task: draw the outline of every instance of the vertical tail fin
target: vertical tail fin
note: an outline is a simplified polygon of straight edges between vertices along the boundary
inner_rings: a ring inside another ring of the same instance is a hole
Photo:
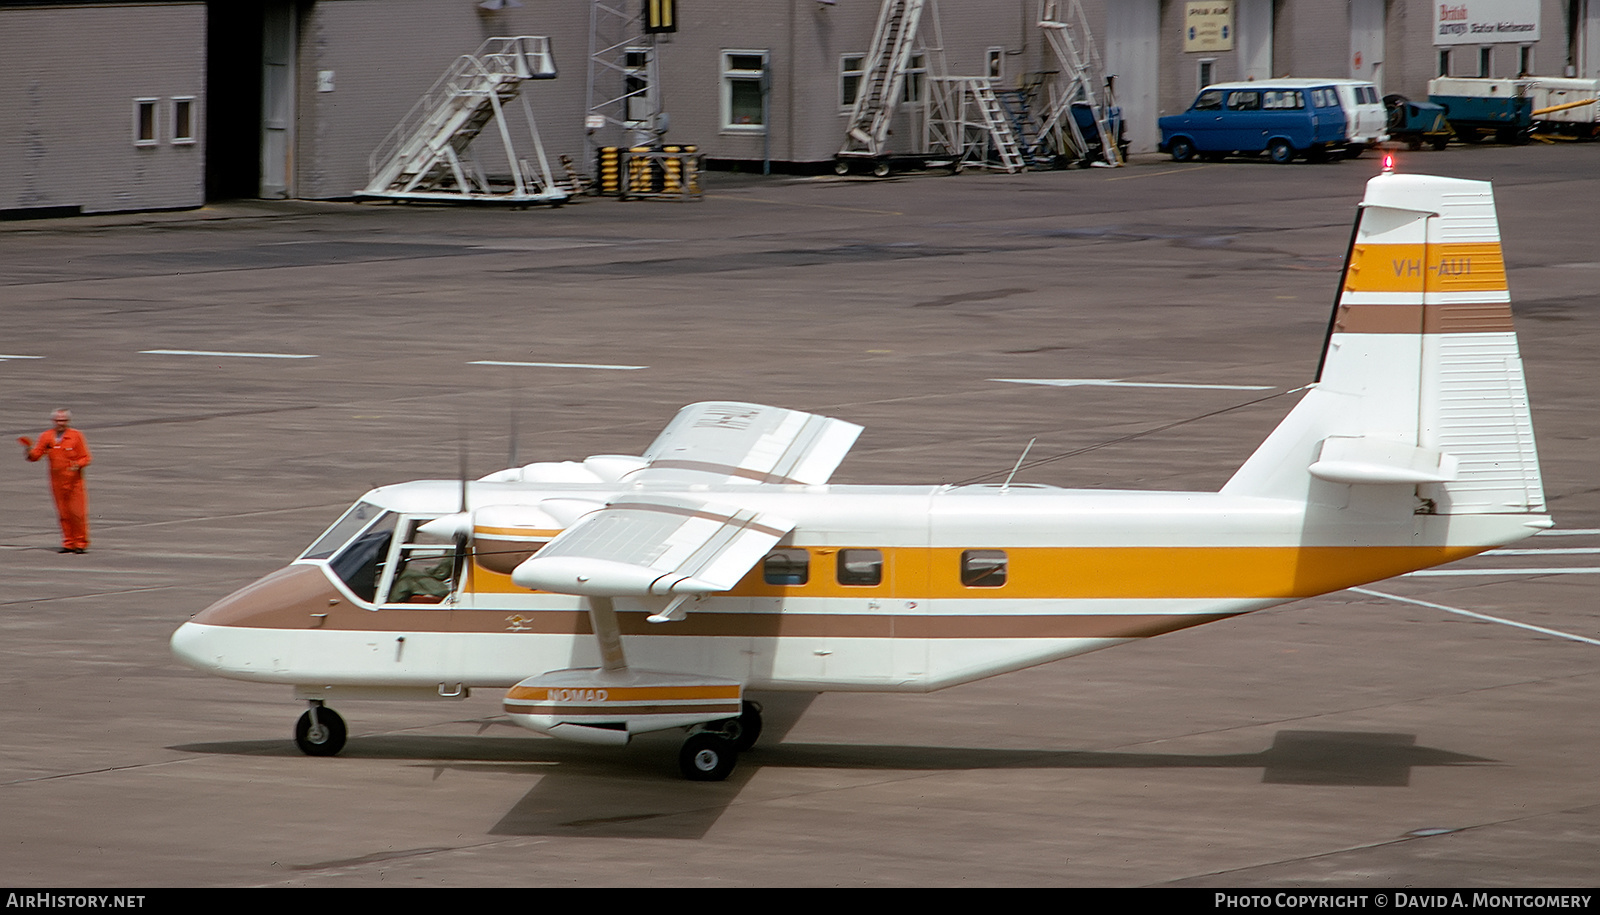
[[[1403,484],[1415,487],[1417,511],[1440,514],[1543,513],[1545,505],[1522,365],[1514,330],[1492,191],[1488,182],[1387,173],[1370,181],[1360,210],[1316,385],[1223,488],[1224,492],[1306,500],[1323,484]]]

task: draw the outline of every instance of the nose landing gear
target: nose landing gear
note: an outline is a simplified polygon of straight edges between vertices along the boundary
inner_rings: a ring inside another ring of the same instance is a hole
[[[324,706],[322,700],[308,700],[310,707],[298,720],[295,729],[295,742],[302,752],[311,756],[332,756],[338,754],[346,743],[347,729],[342,717],[332,710]]]

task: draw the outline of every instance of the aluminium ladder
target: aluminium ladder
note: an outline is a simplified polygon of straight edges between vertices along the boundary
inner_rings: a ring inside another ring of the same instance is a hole
[[[1058,154],[1072,156],[1085,163],[1097,153],[1106,165],[1117,166],[1124,164],[1118,141],[1118,125],[1111,109],[1114,105],[1099,54],[1094,44],[1080,0],[1065,0],[1066,9],[1062,11],[1063,0],[1042,0],[1039,25],[1060,68],[1044,81],[1047,97],[1039,134],[1041,147],[1053,145]],[[1074,106],[1085,106],[1089,110],[1094,138],[1086,137],[1072,110]]]
[[[944,147],[954,159],[957,168],[969,165],[992,166],[1011,174],[1023,170],[1028,166],[1026,154],[1013,127],[1011,113],[996,94],[991,77],[952,77],[932,77],[935,111],[929,122],[929,146]]]
[[[837,155],[841,160],[847,158],[879,158],[884,155],[890,124],[903,89],[926,0],[883,0],[869,56],[846,129],[846,138]]]
[[[524,81],[557,77],[548,39],[542,35],[488,38],[473,54],[460,56],[385,138],[369,157],[369,182],[357,197],[444,202],[488,201],[521,204],[565,202],[570,194],[554,182],[527,98],[520,98],[538,162],[535,166],[516,150],[505,116],[505,106],[520,96]],[[511,173],[509,185],[492,180],[470,155],[472,144],[492,121],[496,123]]]

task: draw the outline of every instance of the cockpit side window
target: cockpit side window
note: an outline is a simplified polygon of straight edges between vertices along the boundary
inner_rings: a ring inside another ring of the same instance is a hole
[[[405,535],[397,551],[392,575],[380,579],[384,596],[381,602],[385,604],[424,605],[444,603],[456,585],[465,565],[464,558],[457,545],[443,538],[422,533],[419,528],[432,518],[407,518],[404,527]]]

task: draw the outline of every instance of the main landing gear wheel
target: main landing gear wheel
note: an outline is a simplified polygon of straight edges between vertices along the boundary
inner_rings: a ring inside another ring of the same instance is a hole
[[[754,747],[762,731],[761,707],[758,703],[745,699],[742,703],[742,712],[739,717],[717,722],[718,733],[732,743],[736,751],[745,752]]]
[[[691,735],[685,741],[679,753],[680,770],[685,778],[694,781],[721,781],[726,779],[733,769],[737,760],[738,750],[732,741],[716,732],[702,731]]]
[[[345,744],[347,735],[346,725],[341,717],[331,709],[324,707],[314,707],[300,716],[295,729],[295,742],[303,753],[313,756],[332,756],[338,754]]]

